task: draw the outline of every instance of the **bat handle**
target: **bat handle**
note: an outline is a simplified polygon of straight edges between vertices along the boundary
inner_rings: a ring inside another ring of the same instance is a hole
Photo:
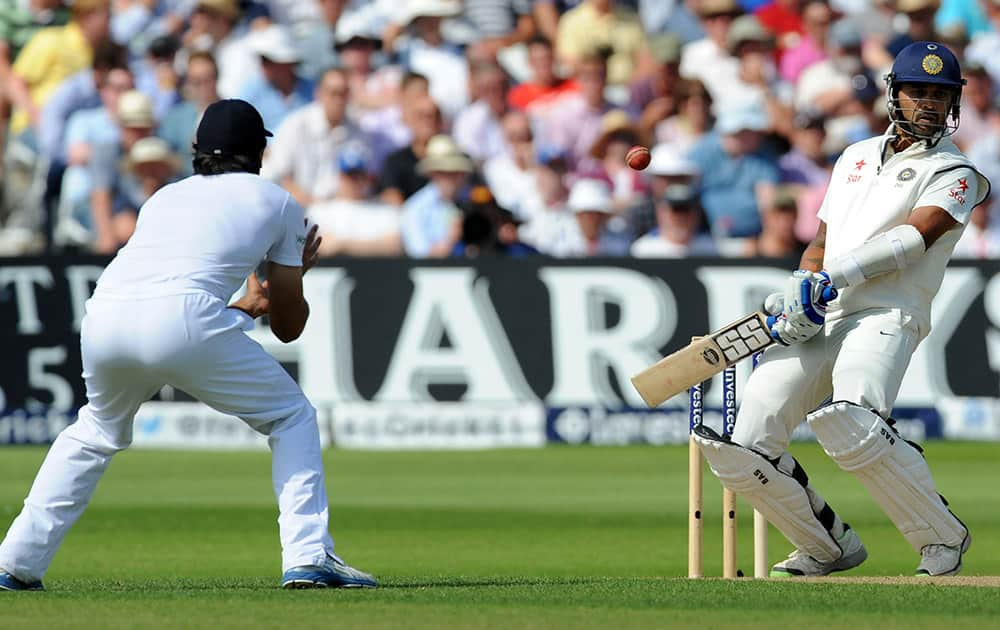
[[[831,301],[837,298],[839,294],[838,290],[834,286],[829,286],[824,288],[823,292],[820,298],[820,304],[827,305]]]

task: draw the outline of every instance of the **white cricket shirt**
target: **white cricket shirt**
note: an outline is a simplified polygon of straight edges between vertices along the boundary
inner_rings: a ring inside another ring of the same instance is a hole
[[[135,232],[98,280],[95,295],[122,298],[144,298],[191,293],[208,293],[226,302],[263,259],[287,266],[300,266],[305,237],[304,210],[283,188],[256,175],[245,172],[209,176],[194,175],[158,190],[141,208]]]
[[[848,147],[835,165],[828,190],[819,212],[819,218],[827,224],[825,262],[833,260],[859,246],[874,236],[905,223],[913,209],[924,206],[937,206],[949,213],[960,225],[940,237],[914,265],[844,289],[828,309],[828,319],[835,319],[869,308],[898,308],[916,318],[924,335],[930,330],[930,304],[940,286],[948,260],[969,219],[972,209],[988,195],[989,183],[947,137],[929,150],[922,141],[883,160],[886,144],[893,136],[893,127],[885,135],[858,142]]]

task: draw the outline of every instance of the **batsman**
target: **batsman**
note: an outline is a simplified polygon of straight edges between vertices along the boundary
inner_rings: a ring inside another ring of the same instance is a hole
[[[861,539],[812,486],[805,471],[787,450],[793,431],[805,418],[825,452],[844,470],[858,478],[920,557],[917,576],[957,575],[971,542],[970,531],[939,495],[920,447],[901,437],[889,416],[912,354],[930,330],[930,310],[952,252],[974,208],[989,195],[990,183],[948,137],[958,129],[963,80],[958,59],[942,44],[924,41],[911,44],[899,52],[886,79],[890,126],[885,134],[850,145],[837,161],[819,215],[821,225],[782,292],[769,295],[765,304],[772,337],[780,343],[769,348],[748,381],[731,442],[704,431],[695,435],[713,471],[726,487],[740,494],[788,538],[796,550],[771,569],[771,577],[820,576],[857,567],[868,557]],[[832,285],[840,295],[826,306],[819,297]]]

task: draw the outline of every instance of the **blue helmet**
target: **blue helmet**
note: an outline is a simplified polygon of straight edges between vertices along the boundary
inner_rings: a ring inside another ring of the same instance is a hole
[[[897,54],[890,72],[885,77],[887,88],[888,109],[890,120],[905,131],[929,142],[935,142],[944,136],[953,134],[958,127],[960,111],[959,104],[962,88],[967,82],[961,75],[961,69],[957,58],[945,45],[927,41],[918,41],[908,45]],[[899,105],[898,94],[901,84],[934,84],[954,88],[954,95],[950,104],[947,117],[951,117],[932,134],[919,133],[902,114]]]

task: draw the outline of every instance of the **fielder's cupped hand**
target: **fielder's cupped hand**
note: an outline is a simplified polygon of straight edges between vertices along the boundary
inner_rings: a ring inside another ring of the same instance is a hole
[[[307,233],[302,256],[302,273],[304,276],[306,272],[317,264],[319,259],[319,249],[322,242],[322,236],[318,236],[318,224],[313,224],[310,228],[308,220],[306,220]]]
[[[256,272],[252,272],[247,278],[246,289],[246,293],[236,301],[229,305],[230,308],[235,308],[244,312],[253,319],[269,313],[269,308],[270,304],[269,299],[268,282],[265,280],[262,284],[258,278]]]

